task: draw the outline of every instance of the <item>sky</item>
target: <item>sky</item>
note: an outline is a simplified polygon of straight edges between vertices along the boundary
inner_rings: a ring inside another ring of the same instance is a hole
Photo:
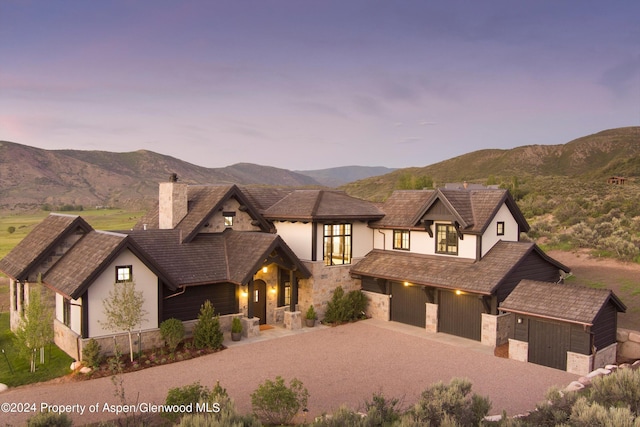
[[[101,150],[123,152],[147,149],[206,167],[224,167],[241,161],[295,170],[308,170],[351,165],[401,167],[424,166],[480,149],[504,149],[533,144],[559,144],[606,129],[640,125],[640,1],[536,0],[433,1],[429,0],[286,0],[226,1],[106,0],[96,1],[0,0],[0,139],[47,149]]]

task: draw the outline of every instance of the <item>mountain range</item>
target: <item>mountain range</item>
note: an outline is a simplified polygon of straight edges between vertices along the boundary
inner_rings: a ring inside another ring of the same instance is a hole
[[[372,200],[384,200],[394,188],[402,188],[408,178],[427,177],[437,185],[449,182],[484,182],[493,177],[545,175],[571,177],[582,179],[600,179],[608,175],[623,175],[631,178],[640,176],[640,127],[625,127],[601,132],[558,145],[530,145],[507,150],[490,149],[480,150],[420,168],[391,169],[382,167],[350,166],[310,171],[293,171],[246,163],[240,163],[222,168],[205,168],[168,156],[145,150],[123,153],[100,151],[62,150],[46,150],[0,140],[0,211],[34,209],[46,204],[57,206],[66,204],[92,206],[144,207],[156,199],[158,182],[167,180],[171,173],[176,173],[183,182],[194,184],[227,183],[301,187],[339,186],[350,194]]]

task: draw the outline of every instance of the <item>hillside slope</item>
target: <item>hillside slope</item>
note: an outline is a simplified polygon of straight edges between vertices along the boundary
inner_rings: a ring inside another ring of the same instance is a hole
[[[370,178],[350,183],[341,187],[352,195],[373,200],[384,200],[394,189],[402,188],[401,181],[408,176],[432,178],[436,186],[449,182],[460,182],[464,181],[485,183],[490,177],[517,177],[521,178],[545,176],[550,177],[554,176],[598,180],[606,179],[607,175],[620,175],[628,177],[640,177],[640,127],[626,127],[604,131],[577,139],[562,145],[539,145],[523,146],[508,150],[490,149],[480,150],[424,167],[399,169],[387,175]]]

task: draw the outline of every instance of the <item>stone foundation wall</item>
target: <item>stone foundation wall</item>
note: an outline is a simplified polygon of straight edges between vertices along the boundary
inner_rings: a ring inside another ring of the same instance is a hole
[[[359,280],[351,278],[349,271],[352,266],[359,260],[354,258],[351,265],[326,266],[323,261],[312,262],[308,261],[304,261],[305,265],[313,275],[308,279],[300,280],[299,284],[298,303],[298,310],[305,314],[310,305],[313,304],[319,320],[323,319],[327,308],[327,304],[331,299],[333,295],[333,291],[340,285],[346,293],[353,290],[359,290],[361,286]]]
[[[586,355],[569,351],[567,351],[567,363],[566,370],[567,372],[579,375],[585,375],[589,373],[592,369],[593,359],[593,355]]]
[[[438,304],[426,303],[426,322],[425,327],[426,331],[434,333],[438,332]]]
[[[528,344],[529,343],[509,338],[508,343],[509,341],[509,359],[517,360],[524,362],[528,362]]]
[[[513,335],[513,315],[510,313],[498,315],[493,315],[482,313],[481,343],[488,346],[495,347],[508,343],[509,337]]]
[[[614,343],[598,351],[595,355],[592,369],[596,369],[600,368],[617,363],[617,350],[618,344]]]
[[[367,291],[362,291],[365,296],[367,297],[368,301],[366,312],[367,317],[386,321],[390,321],[390,296],[388,295]]]
[[[617,354],[620,359],[631,360],[640,360],[640,332],[621,328],[617,330]]]

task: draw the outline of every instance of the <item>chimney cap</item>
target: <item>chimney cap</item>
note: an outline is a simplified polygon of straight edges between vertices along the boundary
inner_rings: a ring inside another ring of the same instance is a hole
[[[177,173],[171,173],[170,178],[169,176],[169,181],[172,182],[177,182],[178,180],[178,178]]]

